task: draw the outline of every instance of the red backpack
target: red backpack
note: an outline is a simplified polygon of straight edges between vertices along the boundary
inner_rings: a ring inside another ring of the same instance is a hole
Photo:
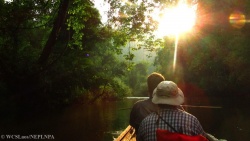
[[[165,125],[166,124],[176,132],[171,132],[167,130],[163,129],[157,129],[156,132],[157,141],[209,141],[208,139],[201,135],[198,135],[192,136],[180,133],[178,133],[174,127],[173,127],[158,114],[158,116],[157,125],[159,122],[159,118],[164,121]]]
[[[171,132],[167,130],[159,129],[156,130],[157,141],[207,141],[209,140],[204,137],[205,136],[199,135],[193,136],[177,133]]]

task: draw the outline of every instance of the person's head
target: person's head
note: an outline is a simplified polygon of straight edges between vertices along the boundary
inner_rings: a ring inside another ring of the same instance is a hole
[[[153,102],[155,104],[164,104],[169,105],[178,106],[184,103],[184,95],[180,88],[178,88],[178,87],[174,82],[170,81],[162,81],[162,82],[158,84],[158,85],[155,89],[153,93],[152,103]]]
[[[164,81],[165,80],[164,76],[159,73],[154,72],[148,76],[147,81],[149,96],[151,99],[152,97],[152,95],[154,90],[160,82]]]

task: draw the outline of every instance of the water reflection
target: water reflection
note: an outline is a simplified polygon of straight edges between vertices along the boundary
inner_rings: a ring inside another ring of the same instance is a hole
[[[130,110],[132,106],[139,98],[128,98],[121,101],[113,102],[101,102],[89,105],[82,105],[72,106],[66,109],[62,112],[55,113],[46,115],[23,122],[13,122],[5,123],[0,125],[1,129],[0,132],[6,134],[18,134],[22,135],[39,134],[45,134],[54,135],[55,140],[62,141],[71,141],[75,140],[90,141],[112,141],[113,137],[117,137],[128,125]],[[229,109],[223,108],[219,109],[199,108],[192,108],[190,107],[185,109],[196,116],[199,120],[203,126],[204,130],[218,138],[225,139],[229,141],[246,141],[250,140],[250,122],[249,113],[244,112],[238,109]]]
[[[59,131],[57,132],[60,139],[73,140],[80,140],[103,141],[111,141],[114,137],[118,136],[123,129],[125,127],[128,125],[128,121],[129,115],[130,110],[118,110],[122,107],[130,107],[133,101],[129,101],[123,100],[125,101],[113,102],[102,102],[90,105],[86,105],[81,107],[71,107],[66,111],[62,117],[61,123],[65,123],[64,124],[63,132]]]

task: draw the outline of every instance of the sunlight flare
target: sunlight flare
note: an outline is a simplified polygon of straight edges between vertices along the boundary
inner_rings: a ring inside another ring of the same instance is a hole
[[[195,9],[183,3],[181,3],[176,7],[172,8],[168,8],[163,11],[157,19],[157,20],[159,23],[158,30],[156,31],[156,35],[161,37],[163,36],[170,35],[174,35],[189,31],[190,31],[195,24],[196,18],[196,16]]]
[[[176,34],[175,37],[175,45],[174,43],[175,47],[174,53],[173,66],[173,72],[175,72],[176,65],[177,55],[178,39],[178,34]]]
[[[238,11],[234,11],[229,17],[229,21],[232,26],[239,29],[243,27],[244,27],[244,26],[247,21],[245,16],[242,12]]]
[[[166,8],[163,12],[159,12],[161,16],[157,17],[156,15],[156,20],[159,22],[158,29],[156,32],[156,36],[161,37],[169,35],[173,35],[175,36],[174,49],[173,67],[173,71],[174,73],[176,69],[177,55],[178,45],[179,39],[179,35],[182,33],[187,32],[191,30],[195,24],[196,20],[196,6],[198,5],[192,6],[187,5],[184,1],[182,1],[175,7],[170,8]]]

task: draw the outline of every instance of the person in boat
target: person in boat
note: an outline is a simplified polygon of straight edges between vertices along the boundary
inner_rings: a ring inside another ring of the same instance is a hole
[[[138,101],[134,104],[130,113],[130,117],[129,122],[131,126],[135,128],[135,133],[137,133],[139,126],[142,120],[151,113],[154,112],[156,112],[158,109],[157,105],[153,104],[152,101],[152,95],[154,90],[160,82],[164,81],[165,79],[163,75],[159,73],[155,72],[152,72],[147,78],[148,93],[147,96],[149,96],[149,99],[144,100],[140,100]]]
[[[197,118],[193,115],[182,110],[178,108],[180,105],[184,103],[184,95],[182,91],[174,82],[170,81],[163,81],[156,87],[153,93],[152,103],[153,101],[153,103],[158,105],[159,110],[156,112],[152,113],[145,118],[141,123],[138,131],[136,136],[136,140],[139,141],[155,141],[157,140],[157,136],[156,131],[160,129],[166,130],[172,133],[178,133],[191,136],[195,136],[200,135],[207,140],[206,138],[206,134]]]

